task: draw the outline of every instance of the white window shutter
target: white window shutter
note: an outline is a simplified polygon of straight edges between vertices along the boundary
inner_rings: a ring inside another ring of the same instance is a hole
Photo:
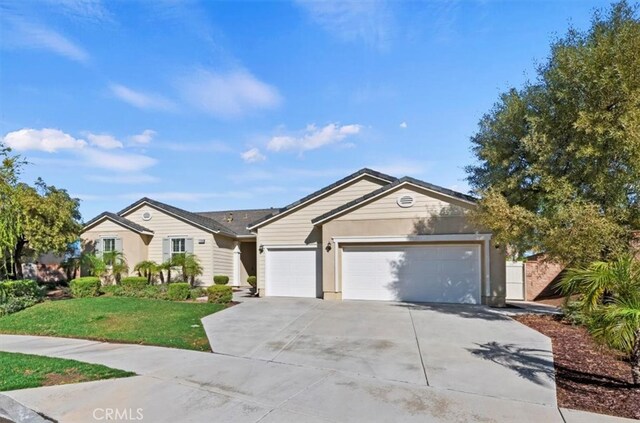
[[[99,257],[102,256],[103,248],[103,240],[104,239],[100,238],[95,241],[95,246],[94,251],[95,249],[95,255]]]
[[[168,238],[164,238],[162,242],[162,259],[163,263],[168,261],[170,258],[170,239]]]
[[[185,241],[185,252],[193,254],[194,246],[194,242],[193,238],[186,238]]]
[[[123,251],[123,240],[120,238],[115,238],[115,243],[114,241],[115,247],[115,251],[122,253]]]

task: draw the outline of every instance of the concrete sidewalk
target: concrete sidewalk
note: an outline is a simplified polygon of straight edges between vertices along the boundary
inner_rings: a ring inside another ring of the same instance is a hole
[[[110,410],[136,417],[139,411],[143,417],[141,421],[160,422],[191,422],[216,421],[251,422],[339,422],[360,421],[383,422],[474,422],[478,421],[559,422],[611,422],[619,420],[597,415],[573,411],[565,413],[564,419],[556,407],[503,399],[369,377],[332,370],[320,369],[224,355],[148,346],[113,344],[81,340],[43,337],[0,335],[0,350],[67,358],[133,371],[140,375],[129,378],[11,391],[5,394],[33,409],[61,422],[83,422],[104,420],[104,414]]]

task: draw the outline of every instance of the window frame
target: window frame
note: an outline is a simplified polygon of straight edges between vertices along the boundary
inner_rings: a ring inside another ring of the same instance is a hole
[[[169,251],[170,259],[173,260],[174,255],[179,254],[186,254],[186,237],[171,237],[170,240],[170,246]],[[174,250],[174,246],[176,242],[180,242],[181,243],[182,251],[178,251]]]

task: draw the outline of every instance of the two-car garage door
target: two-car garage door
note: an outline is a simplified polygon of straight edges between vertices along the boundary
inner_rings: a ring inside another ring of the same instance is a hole
[[[342,299],[385,300],[420,302],[480,303],[481,270],[479,245],[463,245],[369,246],[344,247],[342,257]]]

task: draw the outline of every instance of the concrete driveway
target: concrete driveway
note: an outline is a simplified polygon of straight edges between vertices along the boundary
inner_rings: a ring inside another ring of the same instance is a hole
[[[342,373],[432,387],[552,406],[556,406],[556,397],[551,343],[548,338],[500,313],[485,307],[456,305],[426,305],[362,301],[341,302],[306,299],[266,298],[252,301],[224,312],[205,317],[203,323],[215,352],[236,356],[311,368],[335,370]]]
[[[106,409],[128,412],[131,418],[115,421],[135,421],[140,408],[146,422],[175,422],[230,421],[237,422],[432,422],[603,422],[617,419],[586,413],[561,410],[556,407],[549,340],[500,314],[481,307],[439,306],[287,299],[247,299],[244,303],[202,319],[216,354],[138,345],[113,344],[82,340],[41,337],[0,335],[0,350],[30,353],[81,360],[136,372],[139,377],[12,391],[7,395],[61,422],[103,421]]]

